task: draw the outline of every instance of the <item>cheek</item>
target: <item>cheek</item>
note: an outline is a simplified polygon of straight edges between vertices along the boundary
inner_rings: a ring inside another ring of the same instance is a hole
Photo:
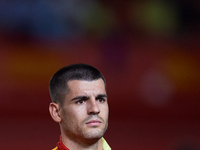
[[[67,112],[68,121],[70,121],[74,124],[79,124],[79,126],[84,119],[84,115],[85,117],[83,110],[81,109],[76,109],[78,108],[74,109],[76,110],[72,109]]]
[[[70,112],[65,112],[65,113],[62,118],[63,120],[63,127],[64,127],[66,131],[71,131],[69,130],[74,131],[75,129],[76,127],[77,129],[77,123],[78,125],[77,119],[74,113]]]
[[[109,113],[109,109],[108,105],[103,107],[102,107],[101,111],[102,115],[105,115],[103,116],[107,117]]]

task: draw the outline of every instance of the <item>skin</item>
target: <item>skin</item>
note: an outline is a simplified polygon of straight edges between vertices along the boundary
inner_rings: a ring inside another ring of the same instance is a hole
[[[61,134],[63,143],[71,150],[91,150],[102,150],[102,142],[101,138],[104,134],[107,128],[108,124],[108,116],[109,110],[107,100],[107,96],[104,83],[102,79],[91,81],[77,80],[73,80],[68,82],[69,91],[66,93],[64,102],[63,107],[55,103],[51,103],[49,108],[51,116],[54,120],[60,124]]]

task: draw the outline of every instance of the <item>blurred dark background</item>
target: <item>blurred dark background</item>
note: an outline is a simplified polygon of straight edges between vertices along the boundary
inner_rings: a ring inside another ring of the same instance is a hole
[[[60,68],[73,63],[88,63],[98,68],[104,75],[107,81],[110,110],[109,128],[104,136],[114,150],[200,150],[200,144],[200,45],[200,0],[137,0],[133,1],[93,0],[0,0],[0,6],[0,81],[0,145],[1,149],[9,150],[13,149],[20,150],[50,149],[55,147],[60,135],[59,126],[51,118],[48,111],[48,106],[51,101],[48,91],[48,84],[52,75]]]

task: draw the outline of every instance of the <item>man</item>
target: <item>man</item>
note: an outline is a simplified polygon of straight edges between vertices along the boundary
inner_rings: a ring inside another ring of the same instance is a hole
[[[74,64],[65,67],[56,72],[50,81],[49,88],[52,101],[49,106],[49,110],[50,114],[54,121],[58,122],[60,126],[61,136],[56,148],[52,149],[55,150],[112,150],[104,139],[103,136],[108,126],[108,117],[109,111],[107,99],[106,88],[106,83],[104,78],[102,74],[95,68],[89,65],[85,64]]]

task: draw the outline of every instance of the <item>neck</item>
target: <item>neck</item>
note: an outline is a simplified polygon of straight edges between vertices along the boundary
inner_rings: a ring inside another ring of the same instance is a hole
[[[73,140],[69,138],[64,135],[60,135],[62,136],[62,141],[63,143],[68,149],[73,150],[101,150],[103,149],[102,144],[103,146],[102,139],[103,138],[92,140]]]

